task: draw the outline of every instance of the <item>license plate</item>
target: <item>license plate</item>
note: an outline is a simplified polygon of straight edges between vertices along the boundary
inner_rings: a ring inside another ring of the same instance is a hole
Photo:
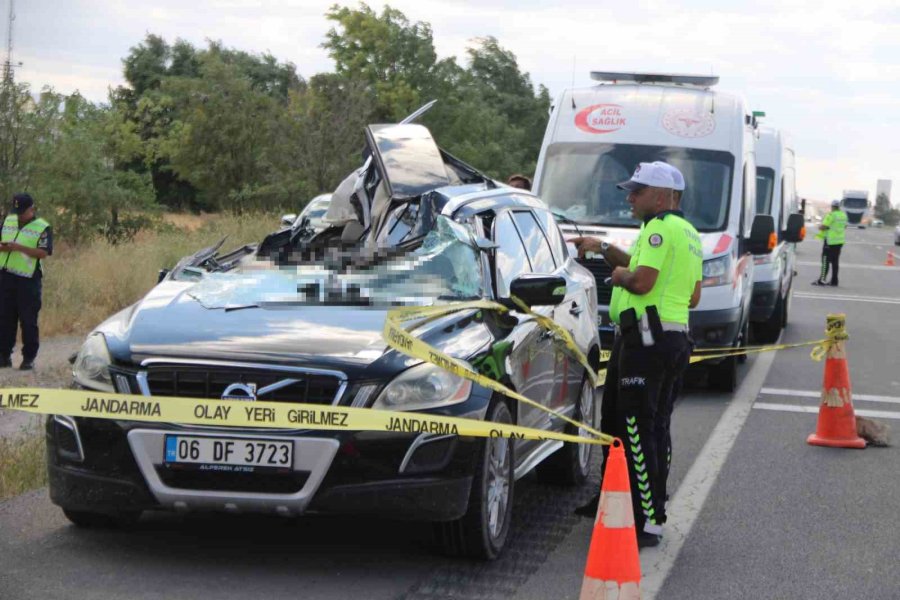
[[[201,436],[167,435],[165,441],[165,462],[170,465],[217,465],[225,467],[260,467],[282,469],[290,469],[293,465],[293,442],[273,439],[213,437]]]

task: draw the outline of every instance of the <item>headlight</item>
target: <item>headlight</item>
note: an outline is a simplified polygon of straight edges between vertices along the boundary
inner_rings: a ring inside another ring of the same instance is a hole
[[[83,386],[99,391],[114,392],[110,374],[108,368],[111,363],[111,359],[103,334],[96,333],[89,336],[80,349],[74,364],[73,373],[76,382]]]
[[[391,381],[378,397],[372,407],[376,409],[408,411],[442,407],[460,403],[468,399],[471,391],[472,383],[432,364],[426,363],[409,369]]]
[[[708,287],[728,284],[733,281],[733,273],[731,257],[729,254],[715,259],[704,261],[702,271],[702,287]]]

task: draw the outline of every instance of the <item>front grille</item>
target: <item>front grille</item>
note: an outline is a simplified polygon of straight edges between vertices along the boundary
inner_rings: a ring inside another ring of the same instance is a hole
[[[598,301],[599,305],[609,305],[612,293],[612,287],[604,284],[604,280],[611,276],[612,270],[608,263],[602,259],[578,259],[578,263],[588,269],[592,274],[596,280]]]
[[[257,400],[307,403],[314,404],[333,404],[342,380],[331,375],[296,372],[274,372],[261,369],[250,369],[225,366],[185,365],[152,365],[147,368],[146,379],[151,395],[219,399],[230,385],[238,384],[255,386]],[[264,390],[273,384],[282,384],[276,389]]]
[[[285,473],[261,471],[257,472],[237,472],[203,471],[196,468],[184,469],[170,468],[161,465],[156,467],[156,471],[163,483],[170,487],[182,489],[197,490],[243,492],[281,494],[293,494],[301,490],[309,476],[309,472],[293,472]]]

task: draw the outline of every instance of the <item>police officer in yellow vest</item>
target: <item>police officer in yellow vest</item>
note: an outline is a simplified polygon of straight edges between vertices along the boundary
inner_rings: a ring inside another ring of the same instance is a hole
[[[830,265],[831,269],[831,286],[838,286],[838,275],[840,254],[845,241],[845,233],[848,221],[846,213],[840,209],[840,200],[835,200],[831,202],[832,211],[825,216],[820,227],[820,231],[816,237],[824,240],[821,262],[821,268],[820,277],[811,284],[816,285],[829,285],[826,281]]]
[[[52,229],[47,221],[37,218],[33,199],[29,194],[21,193],[14,196],[12,211],[4,220],[0,237],[0,367],[12,367],[11,356],[16,339],[17,329],[21,323],[23,348],[21,370],[32,370],[39,346],[38,314],[41,307],[42,275],[41,260],[52,254]]]
[[[645,223],[625,267],[618,249],[609,261],[616,266],[612,275],[613,293],[610,305],[610,318],[618,327],[609,363],[601,410],[601,429],[623,439],[628,460],[636,527],[639,545],[655,545],[659,543],[665,518],[664,475],[659,466],[665,459],[666,448],[661,448],[657,438],[657,410],[671,392],[671,387],[690,350],[688,335],[688,309],[699,302],[702,273],[702,252],[699,235],[677,212],[672,211],[674,181],[670,170],[661,164],[641,163],[630,180],[618,185],[627,192],[633,215]],[[602,242],[593,238],[574,239],[580,253],[604,250]]]

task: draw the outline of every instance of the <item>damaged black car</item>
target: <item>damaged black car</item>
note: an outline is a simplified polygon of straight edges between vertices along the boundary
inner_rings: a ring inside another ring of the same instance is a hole
[[[555,221],[543,203],[529,192],[502,186],[440,149],[424,126],[404,123],[368,126],[365,163],[335,190],[322,227],[306,228],[301,220],[254,243],[223,254],[220,243],[181,260],[142,300],[106,320],[87,337],[73,365],[76,386],[100,391],[157,396],[224,399],[246,404],[262,400],[423,412],[590,435],[541,410],[520,404],[430,364],[387,348],[381,334],[388,309],[483,299],[507,302],[512,293],[566,329],[596,368],[599,358],[594,277],[571,258]],[[474,438],[434,433],[314,431],[307,429],[245,429],[52,416],[47,421],[50,496],[72,522],[85,526],[123,525],[136,521],[144,511],[212,511],[273,513],[286,516],[352,513],[432,522],[441,545],[449,553],[492,559],[502,551],[509,531],[515,481],[536,468],[543,479],[572,486],[582,483],[588,474],[592,445],[556,442]],[[425,322],[412,330],[420,339],[559,413],[593,424],[595,393],[584,368],[568,347],[525,314],[471,309]]]

